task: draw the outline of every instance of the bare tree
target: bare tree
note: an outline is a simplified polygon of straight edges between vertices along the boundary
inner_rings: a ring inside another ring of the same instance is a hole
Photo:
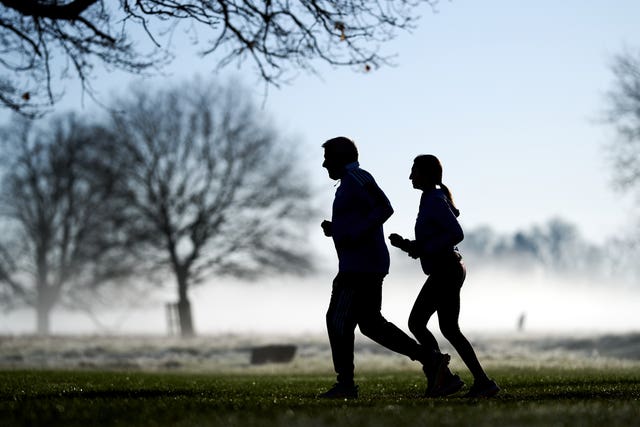
[[[19,119],[3,131],[2,162],[8,166],[3,177],[0,195],[0,213],[3,229],[0,239],[0,303],[9,308],[24,306],[32,307],[36,310],[38,334],[48,334],[50,330],[50,314],[54,307],[61,305],[73,308],[87,308],[76,306],[78,302],[86,303],[86,295],[100,286],[126,277],[133,269],[119,250],[128,245],[122,234],[118,233],[118,217],[119,207],[109,200],[114,188],[113,169],[100,167],[106,152],[99,146],[107,147],[107,135],[101,129],[81,123],[73,114],[54,119],[47,125],[39,126],[29,121]]]
[[[197,0],[189,2],[176,0],[73,0],[63,1],[41,0],[0,0],[0,68],[0,102],[6,107],[28,114],[40,114],[46,105],[53,105],[61,91],[52,84],[71,67],[90,94],[91,70],[96,62],[135,73],[143,71],[168,59],[172,34],[180,24],[196,43],[202,38],[208,41],[199,44],[203,57],[218,52],[218,66],[224,66],[236,60],[250,59],[265,82],[277,85],[287,80],[293,70],[314,71],[316,60],[337,66],[349,66],[366,71],[388,63],[390,57],[379,53],[380,45],[394,38],[397,30],[411,30],[418,18],[416,10],[422,2],[434,7],[438,0],[301,0],[293,2],[286,0]],[[144,54],[130,42],[135,31],[146,34],[156,48]]]
[[[155,92],[141,85],[132,87],[131,94],[117,103],[109,126],[115,130],[118,139],[114,146],[127,168],[124,179],[129,186],[126,196],[130,222],[129,234],[147,244],[149,260],[160,267],[167,267],[176,279],[181,335],[190,337],[194,332],[188,292],[190,288],[215,274],[254,278],[261,277],[271,272],[306,272],[312,267],[306,248],[305,225],[310,218],[309,189],[293,148],[287,148],[268,120],[253,104],[245,91],[233,84],[226,88],[200,81],[194,82]]]
[[[636,190],[640,195],[640,50],[626,50],[615,57],[612,68],[615,79],[614,84],[608,95],[607,109],[607,122],[615,127],[618,138],[610,146],[611,156],[616,182],[623,190]]]
[[[30,117],[36,117],[45,112],[58,101],[63,92],[58,82],[73,75],[77,76],[88,93],[92,96],[91,79],[94,67],[98,64],[135,73],[139,73],[161,62],[166,56],[161,52],[143,53],[133,47],[124,28],[119,26],[103,1],[89,0],[77,0],[66,2],[43,0],[1,0],[0,9],[0,105]]]

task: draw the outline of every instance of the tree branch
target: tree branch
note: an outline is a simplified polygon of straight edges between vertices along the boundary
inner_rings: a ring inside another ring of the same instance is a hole
[[[47,3],[35,0],[0,0],[0,3],[7,7],[16,11],[25,16],[29,16],[39,18],[45,18],[58,20],[76,20],[86,10],[94,4],[103,0],[76,0],[66,4],[61,4],[47,2]]]

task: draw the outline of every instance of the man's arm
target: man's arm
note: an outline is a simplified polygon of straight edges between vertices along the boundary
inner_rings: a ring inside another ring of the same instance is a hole
[[[332,237],[333,233],[332,232],[332,222],[327,220],[324,220],[321,224],[321,226],[326,237]]]
[[[390,202],[384,193],[375,182],[367,182],[363,187],[372,207],[370,213],[370,214],[365,222],[370,224],[370,228],[380,226],[390,218],[394,212]]]
[[[355,214],[350,219],[348,224],[340,223],[340,227],[336,228],[334,223],[332,229],[332,233],[337,245],[349,245],[358,241],[369,233],[381,226],[393,213],[393,209],[387,197],[367,172],[359,171],[359,174],[343,179],[344,191],[343,196],[353,201],[355,204],[352,208]],[[349,179],[348,183],[345,179]]]
[[[374,181],[363,183],[359,189],[360,195],[360,199],[365,206],[364,209],[365,213],[361,219],[356,223],[352,225],[348,231],[349,240],[354,241],[358,240],[373,230],[383,225],[394,212],[389,200],[381,189],[377,185]]]

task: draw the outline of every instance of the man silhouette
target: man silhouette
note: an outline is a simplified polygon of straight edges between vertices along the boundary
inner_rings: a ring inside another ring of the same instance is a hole
[[[357,147],[353,141],[345,137],[336,137],[325,142],[323,167],[327,169],[330,179],[340,180],[333,204],[331,221],[324,220],[321,225],[325,235],[333,239],[339,262],[339,271],[333,282],[331,298],[326,317],[327,327],[337,381],[332,388],[318,396],[322,398],[358,398],[358,387],[354,382],[354,330],[357,325],[363,334],[387,348],[421,362],[431,388],[435,387],[449,371],[447,365],[450,357],[437,352],[425,352],[419,344],[381,315],[382,282],[389,270],[390,261],[383,231],[383,224],[393,213],[393,209],[387,197],[377,184],[371,174],[359,167]]]

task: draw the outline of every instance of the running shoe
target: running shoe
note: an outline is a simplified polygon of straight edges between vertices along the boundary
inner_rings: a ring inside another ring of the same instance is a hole
[[[448,364],[450,360],[450,355],[437,352],[433,352],[427,361],[423,365],[422,369],[427,379],[428,385],[426,394],[430,393],[432,390],[436,390],[442,387],[451,374],[448,368]]]
[[[325,392],[319,395],[318,397],[324,399],[354,399],[358,398],[358,386],[353,384],[349,385],[340,383],[335,383],[332,388]]]
[[[455,375],[449,372],[448,377],[437,387],[435,387],[425,393],[425,397],[442,397],[451,395],[458,392],[464,387],[464,383],[458,375]]]
[[[472,398],[489,398],[494,396],[498,394],[500,390],[499,386],[492,379],[488,379],[480,383],[476,382],[473,385],[470,389],[465,395],[465,397]]]

